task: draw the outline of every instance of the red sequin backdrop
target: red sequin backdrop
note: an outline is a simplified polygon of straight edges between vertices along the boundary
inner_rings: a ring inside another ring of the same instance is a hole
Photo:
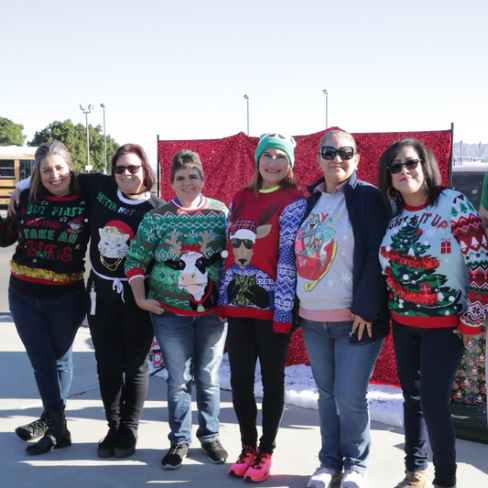
[[[254,155],[259,139],[255,137],[249,137],[242,132],[236,135],[222,139],[204,140],[186,140],[158,141],[158,156],[161,172],[161,198],[168,200],[174,197],[169,182],[169,170],[172,157],[178,150],[189,149],[198,153],[204,166],[205,178],[204,195],[223,201],[228,205],[233,195],[251,180],[255,170],[255,162]],[[408,137],[420,140],[435,153],[441,172],[444,185],[448,185],[450,159],[452,144],[452,137],[450,129],[445,131],[381,133],[358,133],[354,135],[361,158],[358,170],[359,178],[376,185],[377,173],[377,163],[382,152],[394,141]],[[304,192],[308,197],[307,186],[315,182],[321,175],[316,159],[320,140],[325,131],[303,136],[294,136],[297,142],[294,170],[296,180]],[[398,380],[391,341],[391,337],[388,337],[375,369],[372,381],[376,383],[398,385]],[[309,364],[300,329],[292,337],[287,364]]]

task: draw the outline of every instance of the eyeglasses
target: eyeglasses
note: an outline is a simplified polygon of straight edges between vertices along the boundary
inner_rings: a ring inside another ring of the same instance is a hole
[[[353,158],[354,154],[354,148],[347,146],[337,149],[331,146],[323,146],[321,150],[321,157],[326,160],[332,160],[336,157],[337,153],[342,160],[349,160]]]
[[[253,241],[249,239],[245,239],[233,238],[231,240],[231,244],[234,249],[237,249],[243,244],[245,248],[249,250],[253,248]]]
[[[121,165],[118,165],[114,166],[114,173],[117,174],[124,174],[124,173],[127,169],[131,175],[132,174],[138,173],[139,169],[143,166],[139,165],[127,165],[129,166]]]
[[[417,168],[418,164],[418,163],[422,161],[421,159],[411,159],[403,163],[395,163],[391,164],[388,168],[391,174],[397,174],[401,172],[403,168],[404,165],[408,171],[413,170]]]

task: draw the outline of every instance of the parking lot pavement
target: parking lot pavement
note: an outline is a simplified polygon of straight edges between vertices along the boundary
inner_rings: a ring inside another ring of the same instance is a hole
[[[163,379],[152,376],[139,434],[138,447],[134,456],[124,459],[99,459],[96,454],[97,441],[105,435],[107,429],[99,396],[93,350],[88,328],[81,328],[76,338],[74,350],[75,374],[67,409],[68,425],[73,437],[73,445],[38,457],[28,457],[24,451],[25,444],[13,433],[17,426],[30,421],[40,414],[41,407],[29,362],[8,314],[0,314],[0,367],[2,372],[0,382],[0,441],[2,448],[2,464],[0,485],[10,488],[64,486],[72,488],[125,487],[141,487],[149,485],[225,488],[242,486],[243,480],[228,477],[227,469],[240,452],[239,432],[232,406],[230,392],[222,391],[221,414],[221,441],[231,456],[225,465],[214,465],[207,460],[197,441],[192,445],[189,456],[179,470],[161,470],[160,461],[168,447],[167,432],[166,385]],[[303,488],[318,464],[317,456],[320,440],[317,411],[287,405],[278,437],[273,463],[273,475],[269,480],[253,486]],[[370,488],[393,488],[403,476],[403,435],[400,429],[373,422],[372,431],[372,452],[368,471]],[[458,440],[459,479],[458,488],[488,486],[488,445]],[[193,420],[196,425],[196,407],[193,403]]]

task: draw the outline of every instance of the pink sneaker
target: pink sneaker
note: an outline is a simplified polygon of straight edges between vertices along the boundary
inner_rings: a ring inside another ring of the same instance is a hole
[[[229,469],[228,474],[233,475],[239,477],[243,477],[250,466],[256,457],[258,451],[248,446],[244,445],[240,454],[237,460]]]
[[[255,459],[249,468],[246,472],[244,476],[244,481],[250,480],[254,482],[261,482],[269,478],[270,474],[271,466],[271,461],[272,457],[270,454],[259,452]]]

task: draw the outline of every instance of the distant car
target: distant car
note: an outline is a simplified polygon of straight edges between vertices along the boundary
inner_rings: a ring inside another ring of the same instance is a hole
[[[451,187],[456,190],[466,195],[476,208],[479,209],[481,198],[484,176],[488,169],[488,163],[475,163],[471,164],[457,165],[452,167]]]

